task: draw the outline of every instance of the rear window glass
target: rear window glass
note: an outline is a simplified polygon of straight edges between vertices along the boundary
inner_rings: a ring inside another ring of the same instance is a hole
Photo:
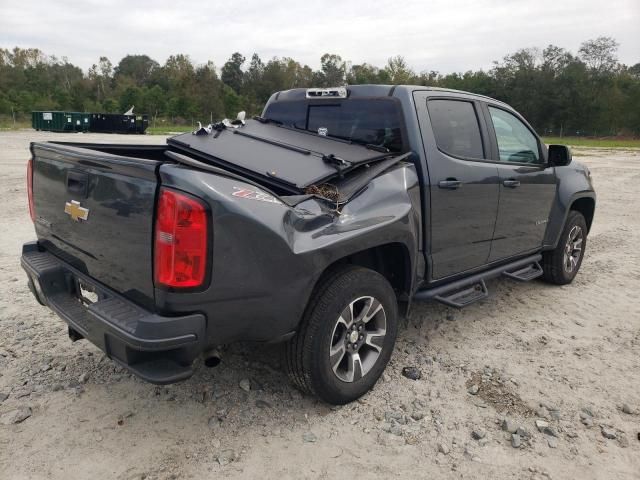
[[[483,159],[484,154],[479,125],[474,106],[471,102],[455,100],[443,100],[437,99],[428,101],[428,109],[437,145],[440,150],[450,155],[464,158]]]
[[[402,122],[399,104],[392,99],[355,99],[339,102],[322,100],[318,102],[292,101],[275,102],[268,106],[264,117],[279,121],[288,126],[309,131],[318,134],[386,148],[392,151],[403,151],[402,132]]]

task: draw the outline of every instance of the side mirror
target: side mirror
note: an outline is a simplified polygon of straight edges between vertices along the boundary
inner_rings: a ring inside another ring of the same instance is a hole
[[[570,148],[565,145],[560,145],[554,144],[548,146],[548,156],[550,165],[555,166],[566,166],[570,164],[572,160],[572,153]]]

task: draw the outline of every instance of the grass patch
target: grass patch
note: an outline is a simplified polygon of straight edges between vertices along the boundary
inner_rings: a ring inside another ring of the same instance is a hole
[[[190,132],[194,130],[194,127],[187,125],[163,125],[161,126],[154,126],[156,127],[149,126],[146,131],[147,134],[154,135],[166,135],[178,133]]]
[[[543,137],[543,141],[547,144],[562,144],[571,146],[582,147],[611,148],[640,148],[640,139],[619,138],[599,138],[577,137]]]
[[[31,121],[16,121],[15,123],[10,119],[0,119],[0,130],[16,130],[20,129],[31,128]]]

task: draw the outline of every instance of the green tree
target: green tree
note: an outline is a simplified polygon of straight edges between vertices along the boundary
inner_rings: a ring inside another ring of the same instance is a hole
[[[235,52],[222,68],[221,75],[222,82],[231,88],[235,93],[239,93],[241,91],[243,79],[243,74],[242,67],[246,58],[239,53]]]
[[[121,59],[121,60],[115,68],[115,76],[120,77],[125,76],[131,78],[136,86],[141,86],[147,83],[150,79],[154,71],[159,68],[159,64],[148,56],[146,55],[127,55]]]
[[[333,87],[345,85],[346,67],[345,63],[339,55],[326,53],[321,58],[321,71],[316,73],[314,80],[316,81],[317,86],[326,87]]]

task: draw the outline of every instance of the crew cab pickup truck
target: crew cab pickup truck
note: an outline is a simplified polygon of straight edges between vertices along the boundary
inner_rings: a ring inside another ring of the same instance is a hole
[[[334,405],[353,401],[374,386],[390,358],[397,335],[399,315],[406,315],[412,302],[429,300],[460,308],[489,296],[485,280],[500,276],[519,282],[538,278],[559,285],[571,283],[580,268],[595,210],[595,195],[589,170],[572,160],[569,148],[559,145],[546,146],[522,116],[502,102],[476,94],[427,87],[366,85],[325,89],[294,89],[273,94],[258,118],[226,121],[172,138],[157,146],[32,142],[28,173],[29,207],[38,240],[24,245],[21,260],[34,296],[68,323],[71,340],[89,339],[115,361],[149,382],[164,384],[189,378],[199,357],[209,365],[217,363],[217,347],[237,341],[284,342],[285,367],[297,387]]]

